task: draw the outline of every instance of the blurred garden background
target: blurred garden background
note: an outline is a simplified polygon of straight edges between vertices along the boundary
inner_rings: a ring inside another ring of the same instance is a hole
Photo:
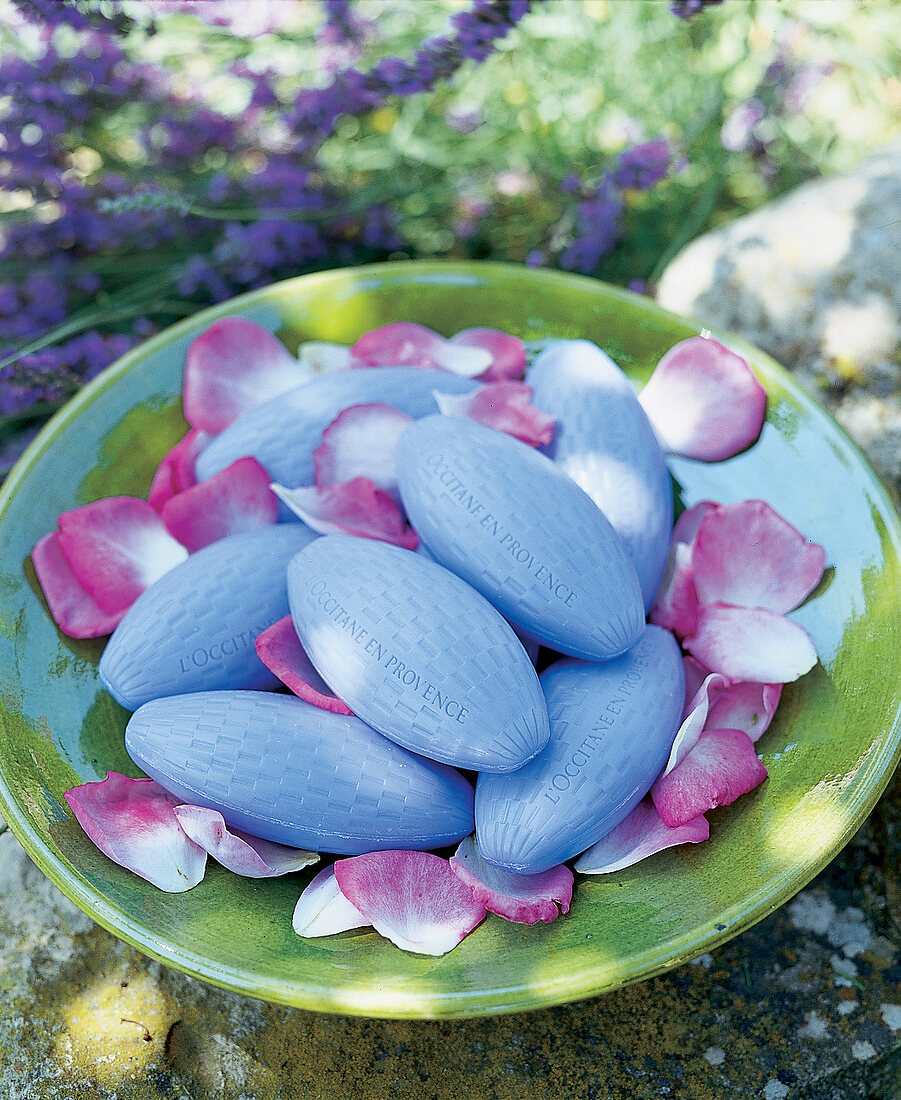
[[[649,294],[669,261],[694,237],[758,207],[807,179],[844,171],[901,134],[901,10],[896,0],[468,0],[0,0],[0,476],[49,414],[123,351],[189,313],[234,294],[307,271],[392,258],[485,258],[578,271]]]

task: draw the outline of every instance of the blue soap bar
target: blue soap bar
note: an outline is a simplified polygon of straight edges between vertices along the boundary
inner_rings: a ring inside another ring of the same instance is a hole
[[[550,459],[510,436],[468,420],[446,416],[429,416],[410,426],[400,437],[396,453],[398,484],[409,519],[435,558],[478,590],[513,623],[553,649],[590,660],[606,660],[634,645],[644,629],[644,608],[635,570],[616,531],[590,498]]]
[[[312,452],[320,444],[323,431],[346,407],[360,404],[381,403],[392,405],[414,418],[437,412],[433,391],[463,395],[479,387],[479,383],[447,372],[404,367],[387,367],[347,370],[322,376],[251,409],[209,442],[197,458],[196,468],[198,480],[205,480],[242,456],[252,455],[265,467],[272,480],[290,488],[314,484],[314,472]]]
[[[473,828],[473,793],[469,782],[455,770],[413,755],[375,732],[356,717],[331,713],[292,696],[252,691],[214,691],[156,700],[141,707],[129,720],[124,740],[130,756],[145,772],[185,802],[217,809],[231,826],[271,841],[312,850],[349,854],[396,848],[429,849],[457,842]]]
[[[480,776],[477,782],[475,812],[479,851],[489,862],[520,875],[545,871],[587,849],[627,816],[648,790],[664,766],[680,722],[685,690],[682,657],[672,633],[650,625],[634,648],[616,660],[602,664],[563,660],[547,669],[541,677],[551,724],[551,739],[543,752],[519,771],[503,776]]]
[[[165,574],[139,596],[112,635],[99,661],[99,675],[106,688],[121,705],[132,711],[152,699],[194,691],[227,688],[269,688],[279,683],[258,658],[253,641],[260,632],[288,614],[286,571],[290,558],[318,536],[302,523],[272,526],[228,536],[199,550]]]
[[[652,427],[628,379],[614,361],[592,343],[583,339],[558,342],[540,353],[528,371],[527,380],[533,389],[533,403],[557,419],[552,443],[542,449],[592,498],[621,536],[638,574],[646,609],[651,606],[663,574],[673,523],[672,485],[663,454]]]
[[[507,771],[518,767],[542,749],[549,736],[546,709],[536,671],[511,627],[494,608],[462,580],[418,554],[377,541],[347,536],[327,536],[310,543],[287,567],[290,610],[298,636],[319,674],[357,716],[404,747],[433,759],[475,770]]]

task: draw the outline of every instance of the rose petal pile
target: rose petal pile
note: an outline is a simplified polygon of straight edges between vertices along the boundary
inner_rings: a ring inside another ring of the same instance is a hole
[[[34,548],[32,558],[52,615],[62,631],[78,638],[110,634],[138,594],[189,554],[230,533],[278,521],[279,499],[315,531],[351,533],[414,548],[418,540],[398,502],[393,450],[411,418],[388,404],[366,404],[345,409],[328,425],[314,454],[314,486],[272,486],[267,472],[254,458],[243,458],[198,485],[193,463],[205,445],[244,412],[327,371],[403,366],[452,371],[484,384],[467,396],[435,395],[444,416],[465,416],[537,447],[551,442],[554,420],[531,405],[531,389],[521,381],[527,362],[526,346],[514,336],[483,327],[464,330],[449,338],[416,323],[393,323],[366,333],[351,347],[313,342],[301,346],[296,360],[270,332],[244,318],[221,318],[193,342],[187,354],[183,397],[189,432],[160,462],[146,500],[118,496],[73,509]],[[817,660],[811,639],[788,614],[810,595],[822,576],[826,555],[761,500],[722,505],[705,501],[684,512],[675,525],[666,573],[648,620],[673,632],[684,648],[687,703],[669,760],[648,794],[627,817],[575,861],[576,872],[613,873],[670,846],[705,841],[711,832],[706,813],[754,789],[767,775],[753,747],[773,719],[783,684],[803,675]],[[537,875],[515,875],[488,864],[469,836],[449,860],[427,852],[385,851],[336,859],[317,874],[299,897],[291,923],[304,938],[370,927],[405,950],[437,956],[453,948],[491,912],[517,923],[551,922],[570,907],[575,877],[565,864]],[[103,782],[86,783],[67,792],[66,800],[87,834],[107,856],[166,891],[188,890],[203,878],[208,853],[234,873],[256,877],[290,873],[318,860],[318,854],[282,847],[230,829],[217,811],[181,803],[152,779],[132,779],[111,771]],[[711,461],[724,459],[753,444],[762,429],[766,395],[743,358],[707,335],[682,341],[664,356],[639,399],[668,452]],[[350,714],[317,673],[287,616],[256,638],[257,653],[289,690],[318,707]]]

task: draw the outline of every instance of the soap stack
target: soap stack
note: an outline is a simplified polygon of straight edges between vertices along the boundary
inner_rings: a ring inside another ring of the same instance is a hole
[[[284,523],[222,540],[198,552],[146,590],[117,628],[100,662],[102,682],[132,714],[126,733],[127,751],[146,772],[183,800],[216,808],[235,827],[280,843],[347,855],[387,848],[433,849],[454,843],[475,830],[482,856],[501,869],[525,874],[546,870],[586,849],[621,821],[646,793],[666,762],[684,705],[683,661],[672,634],[644,622],[663,570],[672,523],[671,487],[662,454],[627,378],[600,350],[584,341],[565,341],[544,350],[529,370],[536,403],[557,418],[554,440],[542,453],[497,430],[418,406],[396,449],[400,500],[427,554],[347,535],[318,536],[300,523]],[[275,685],[252,644],[256,636],[287,613],[315,670],[353,714],[338,714],[268,689]],[[551,660],[540,678],[519,637],[539,643]],[[254,421],[233,425],[235,437],[250,442]]]

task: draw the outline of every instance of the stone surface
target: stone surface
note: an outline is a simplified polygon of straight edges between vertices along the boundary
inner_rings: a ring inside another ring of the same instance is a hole
[[[679,1097],[688,1100],[750,1097],[766,1100],[901,1100],[901,779],[896,776],[868,820],[842,853],[796,898],[729,943],[665,975],[596,999],[527,1014],[442,1023],[352,1019],[285,1009],[217,990],[148,960],[88,920],[33,867],[9,831],[0,833],[0,1097],[9,1100],[291,1100],[296,1097],[374,1100],[387,1098],[504,1100]],[[677,260],[660,285],[664,304],[697,315],[765,346],[831,407],[868,454],[898,500],[901,426],[896,348],[901,284],[901,151],[895,149],[845,180],[820,182],[692,246]],[[843,327],[855,309],[870,311],[871,325]]]

